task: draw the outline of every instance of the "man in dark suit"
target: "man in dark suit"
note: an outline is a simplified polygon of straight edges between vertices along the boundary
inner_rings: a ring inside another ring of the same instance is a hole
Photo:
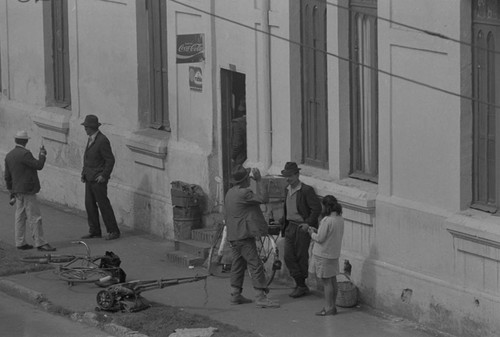
[[[38,250],[43,251],[55,251],[56,249],[50,246],[44,238],[42,223],[42,218],[36,195],[40,190],[40,182],[38,176],[37,171],[43,169],[46,159],[47,152],[43,146],[40,148],[39,159],[35,159],[29,150],[25,147],[30,138],[26,131],[19,131],[15,136],[16,147],[8,153],[5,159],[5,168],[4,177],[6,182],[6,186],[10,193],[15,196],[16,211],[15,214],[15,242],[17,249],[24,250],[31,249],[34,247],[26,242],[26,221],[29,224],[34,242]]]
[[[257,182],[257,194],[250,189],[250,169],[246,169],[240,165],[235,168],[232,177],[233,187],[228,190],[225,199],[225,220],[227,231],[227,237],[232,250],[231,285],[232,289],[231,298],[231,304],[243,304],[253,302],[241,295],[245,273],[248,268],[256,294],[256,306],[262,308],[276,308],[280,306],[278,302],[271,300],[267,297],[267,282],[262,263],[258,255],[256,245],[256,238],[267,234],[268,226],[259,206],[269,200],[266,193],[260,193],[262,189],[260,171],[253,169],[254,177]]]
[[[84,153],[83,167],[81,179],[85,184],[85,206],[88,218],[89,234],[83,236],[82,239],[97,238],[102,237],[99,216],[99,209],[100,211],[108,234],[105,240],[113,240],[120,237],[120,231],[118,227],[113,209],[107,195],[107,184],[114,166],[115,160],[108,138],[99,131],[100,124],[96,115],[87,115],[82,123],[89,138],[86,149]]]
[[[289,296],[293,298],[301,297],[310,293],[305,281],[308,276],[309,247],[311,239],[308,232],[309,227],[318,228],[318,218],[322,210],[321,202],[315,192],[313,187],[301,182],[299,178],[299,174],[300,169],[295,162],[287,162],[281,174],[286,180],[288,184],[286,191],[286,198],[284,204],[284,214],[280,222],[282,226],[282,233],[285,238],[284,255],[285,263],[290,273],[290,276],[295,280],[296,286],[292,293]]]

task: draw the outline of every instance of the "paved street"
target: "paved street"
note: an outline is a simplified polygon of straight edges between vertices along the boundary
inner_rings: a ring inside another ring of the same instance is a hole
[[[11,297],[0,291],[0,336],[5,337],[66,337],[70,336],[87,337],[102,337],[110,335],[96,328],[80,323],[71,321],[70,319],[47,313],[24,301],[16,298]]]
[[[205,282],[196,282],[146,292],[142,295],[147,299],[164,304],[178,307],[189,312],[205,315],[219,321],[237,326],[242,329],[250,330],[267,337],[302,337],[306,336],[345,337],[427,337],[436,335],[421,330],[418,326],[400,318],[376,315],[366,307],[340,308],[338,316],[317,317],[313,314],[323,306],[323,299],[320,293],[295,300],[288,297],[289,288],[278,284],[273,285],[270,296],[281,301],[281,309],[256,309],[253,304],[234,306],[229,305],[229,279],[212,277]],[[166,260],[166,252],[174,247],[169,241],[124,228],[122,237],[118,240],[108,241],[101,239],[89,240],[93,254],[99,254],[109,249],[119,255],[129,280],[153,280],[163,278],[173,278],[207,273],[203,268],[190,269],[186,267],[177,265]],[[71,287],[59,280],[52,270],[42,272],[21,274],[0,278],[0,286],[10,288],[19,286],[45,295],[50,302],[74,312],[93,312],[96,305],[95,297],[98,288],[91,284],[81,284]],[[42,212],[48,240],[57,248],[60,254],[79,252],[81,248],[69,243],[86,231],[85,218],[42,203]],[[13,216],[14,208],[8,205],[7,193],[0,193],[0,212],[3,216],[0,220],[0,238],[10,244],[13,239]],[[245,296],[253,297],[253,291],[247,277],[244,289]],[[13,322],[17,311],[10,312],[11,306],[7,304],[0,313],[2,317],[7,313],[13,317]],[[20,317],[17,322],[23,322]],[[33,310],[29,304],[27,308]]]

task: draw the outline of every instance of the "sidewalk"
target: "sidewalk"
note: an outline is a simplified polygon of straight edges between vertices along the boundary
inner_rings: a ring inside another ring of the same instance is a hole
[[[205,281],[184,284],[143,292],[142,296],[151,301],[182,308],[189,312],[200,314],[225,323],[269,337],[333,336],[338,337],[427,337],[436,335],[424,332],[415,325],[399,318],[374,315],[372,311],[360,307],[349,309],[339,308],[339,315],[326,317],[317,317],[313,314],[324,306],[322,294],[316,294],[299,299],[291,299],[288,295],[291,289],[278,285],[273,286],[270,293],[271,297],[280,301],[281,309],[258,309],[252,304],[235,306],[229,305],[229,280],[210,277]],[[127,280],[153,280],[163,278],[186,277],[207,274],[203,268],[191,269],[168,262],[166,258],[166,252],[174,248],[172,242],[140,232],[121,228],[122,236],[119,240],[90,239],[86,240],[93,255],[100,255],[107,251],[114,251],[121,259],[123,268],[127,274]],[[53,304],[64,308],[72,312],[94,312],[97,292],[103,289],[91,284],[78,284],[70,287],[49,270],[35,273],[21,274],[0,278],[1,290],[8,291],[7,287],[24,287],[36,294],[40,293]],[[41,208],[46,239],[57,249],[57,253],[84,253],[83,247],[70,243],[88,232],[86,219],[74,212],[49,205],[42,204]],[[7,193],[0,191],[0,240],[13,246],[14,230],[13,220],[15,207],[9,206]],[[253,298],[253,291],[248,281],[242,294]],[[38,253],[31,249],[28,253]]]

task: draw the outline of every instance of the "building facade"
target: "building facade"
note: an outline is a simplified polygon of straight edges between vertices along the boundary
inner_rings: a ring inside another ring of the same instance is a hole
[[[500,336],[500,219],[496,214],[500,200],[500,169],[496,164],[500,154],[500,118],[494,117],[499,108],[496,98],[500,81],[500,6],[497,0],[327,0],[212,0],[22,1],[0,0],[0,158],[13,147],[13,136],[18,129],[27,129],[32,136],[28,147],[34,149],[43,143],[48,152],[47,165],[40,174],[42,185],[41,198],[83,210],[84,189],[79,180],[86,135],[81,124],[86,114],[96,114],[103,124],[101,129],[110,139],[117,160],[108,191],[119,223],[170,239],[174,238],[171,185],[176,180],[198,185],[205,192],[204,226],[212,226],[220,213],[224,192],[228,187],[232,161],[234,121],[240,104],[246,104],[246,167],[256,167],[269,176],[278,175],[287,161],[299,162],[303,181],[315,187],[319,195],[333,194],[343,203],[346,222],[342,254],[353,264],[352,276],[365,303],[459,336]]]

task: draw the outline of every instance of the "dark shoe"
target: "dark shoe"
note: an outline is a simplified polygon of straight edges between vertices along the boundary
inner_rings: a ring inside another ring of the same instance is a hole
[[[243,295],[239,294],[232,294],[231,297],[230,303],[233,305],[245,304],[252,303],[252,300],[244,297]]]
[[[24,245],[16,247],[17,249],[22,250],[26,250],[33,249],[33,246],[28,244],[24,244]]]
[[[40,251],[56,251],[56,248],[53,247],[48,244],[43,245],[36,248]]]
[[[301,287],[296,287],[292,293],[289,296],[293,298],[298,298],[309,294],[309,289],[307,286],[303,286]]]
[[[102,237],[101,234],[89,234],[82,236],[81,239],[87,239],[96,238],[100,238]]]
[[[323,308],[320,312],[316,312],[315,315],[318,316],[323,316],[336,315],[337,313],[337,309],[335,308],[327,311]]]
[[[109,240],[114,240],[119,238],[120,237],[120,233],[109,233],[107,237],[104,239]]]

